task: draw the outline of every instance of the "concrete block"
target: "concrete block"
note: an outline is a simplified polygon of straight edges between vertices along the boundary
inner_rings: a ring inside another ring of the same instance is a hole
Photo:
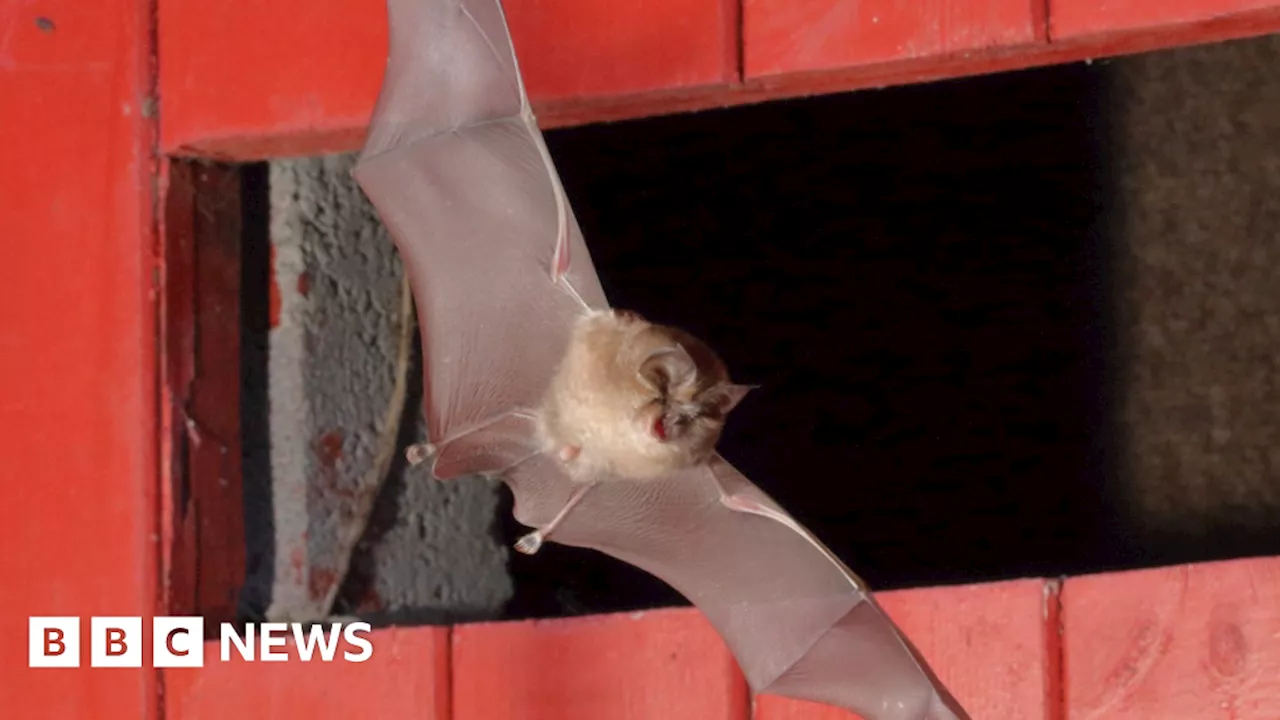
[[[355,553],[354,569],[338,593],[350,545],[343,540],[364,525],[361,511],[379,485],[372,472],[392,393],[400,324],[401,266],[396,251],[374,210],[350,176],[354,155],[277,161],[270,166],[271,324],[268,336],[268,399],[269,477],[246,478],[247,483],[269,491],[247,494],[271,505],[250,509],[249,545],[265,561],[250,569],[248,598],[256,598],[269,618],[305,621],[322,617],[329,611],[328,598],[337,596],[336,613],[383,614],[390,619],[496,616],[512,592],[504,548],[493,532],[497,500],[495,485],[475,479],[439,484],[424,467],[407,470],[401,460],[403,444],[422,436],[421,369],[415,336],[408,397],[395,464],[373,510],[374,520]]]

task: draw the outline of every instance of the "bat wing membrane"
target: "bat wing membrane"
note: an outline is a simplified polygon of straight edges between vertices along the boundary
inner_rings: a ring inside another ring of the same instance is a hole
[[[388,0],[391,59],[355,176],[385,223],[405,262],[422,329],[425,406],[437,478],[484,474],[499,476],[514,490],[517,520],[538,528],[563,507],[574,487],[554,460],[534,452],[532,411],[553,373],[575,319],[586,309],[609,306],[528,104],[498,0]],[[944,720],[966,717],[858,579],[831,552],[718,455],[711,464],[652,482],[601,482],[553,535],[557,542],[597,549],[665,580],[702,610],[728,644],[753,689],[824,702],[857,711],[869,720]]]

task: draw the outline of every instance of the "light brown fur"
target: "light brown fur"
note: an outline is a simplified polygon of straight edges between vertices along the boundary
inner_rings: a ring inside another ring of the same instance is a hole
[[[721,434],[727,413],[739,403],[748,388],[732,383],[723,362],[703,342],[678,329],[653,324],[634,313],[610,310],[587,313],[576,324],[565,355],[552,381],[539,414],[543,449],[565,463],[575,481],[590,482],[612,475],[636,479],[654,478],[708,460]]]

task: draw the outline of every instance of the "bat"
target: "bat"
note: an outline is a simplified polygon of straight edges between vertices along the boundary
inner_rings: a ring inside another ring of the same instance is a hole
[[[714,451],[728,414],[751,388],[732,383],[722,360],[705,343],[681,330],[651,323],[632,311],[589,310],[577,318],[567,346],[534,417],[542,452],[559,459],[567,476],[578,484],[564,506],[548,523],[518,540],[515,548],[532,555],[598,481],[606,477],[633,481],[659,478],[706,462]]]
[[[424,401],[429,443],[410,452],[417,459],[429,458],[437,480],[476,476],[501,479],[513,490],[516,520],[535,530],[524,551],[535,551],[550,526],[554,542],[598,550],[659,577],[690,600],[723,638],[753,691],[815,701],[857,712],[868,720],[956,720],[968,717],[903,633],[886,616],[863,581],[813,535],[713,450],[689,463],[675,462],[642,479],[606,458],[590,461],[591,446],[557,442],[547,422],[550,395],[582,322],[612,311],[530,106],[499,0],[388,0],[390,52],[381,90],[354,175],[387,227],[403,259],[422,327]],[[711,384],[731,397],[710,403],[731,409],[743,391],[713,370]],[[571,465],[587,453],[586,481]]]

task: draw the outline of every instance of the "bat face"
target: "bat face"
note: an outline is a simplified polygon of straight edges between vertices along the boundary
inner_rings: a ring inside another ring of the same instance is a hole
[[[641,355],[635,372],[641,384],[653,397],[638,418],[640,423],[648,427],[655,440],[699,462],[709,457],[719,439],[727,415],[745,395],[746,389],[731,382],[724,364],[712,350],[697,338],[673,328],[649,325],[639,331],[622,351],[624,365]]]
[[[573,465],[583,473],[606,473],[635,478],[654,477],[707,461],[712,454],[723,429],[726,417],[748,390],[731,382],[723,362],[705,343],[678,329],[656,325],[631,312],[603,311],[586,314],[575,326],[565,357],[552,382],[542,412],[549,449],[572,448]]]

